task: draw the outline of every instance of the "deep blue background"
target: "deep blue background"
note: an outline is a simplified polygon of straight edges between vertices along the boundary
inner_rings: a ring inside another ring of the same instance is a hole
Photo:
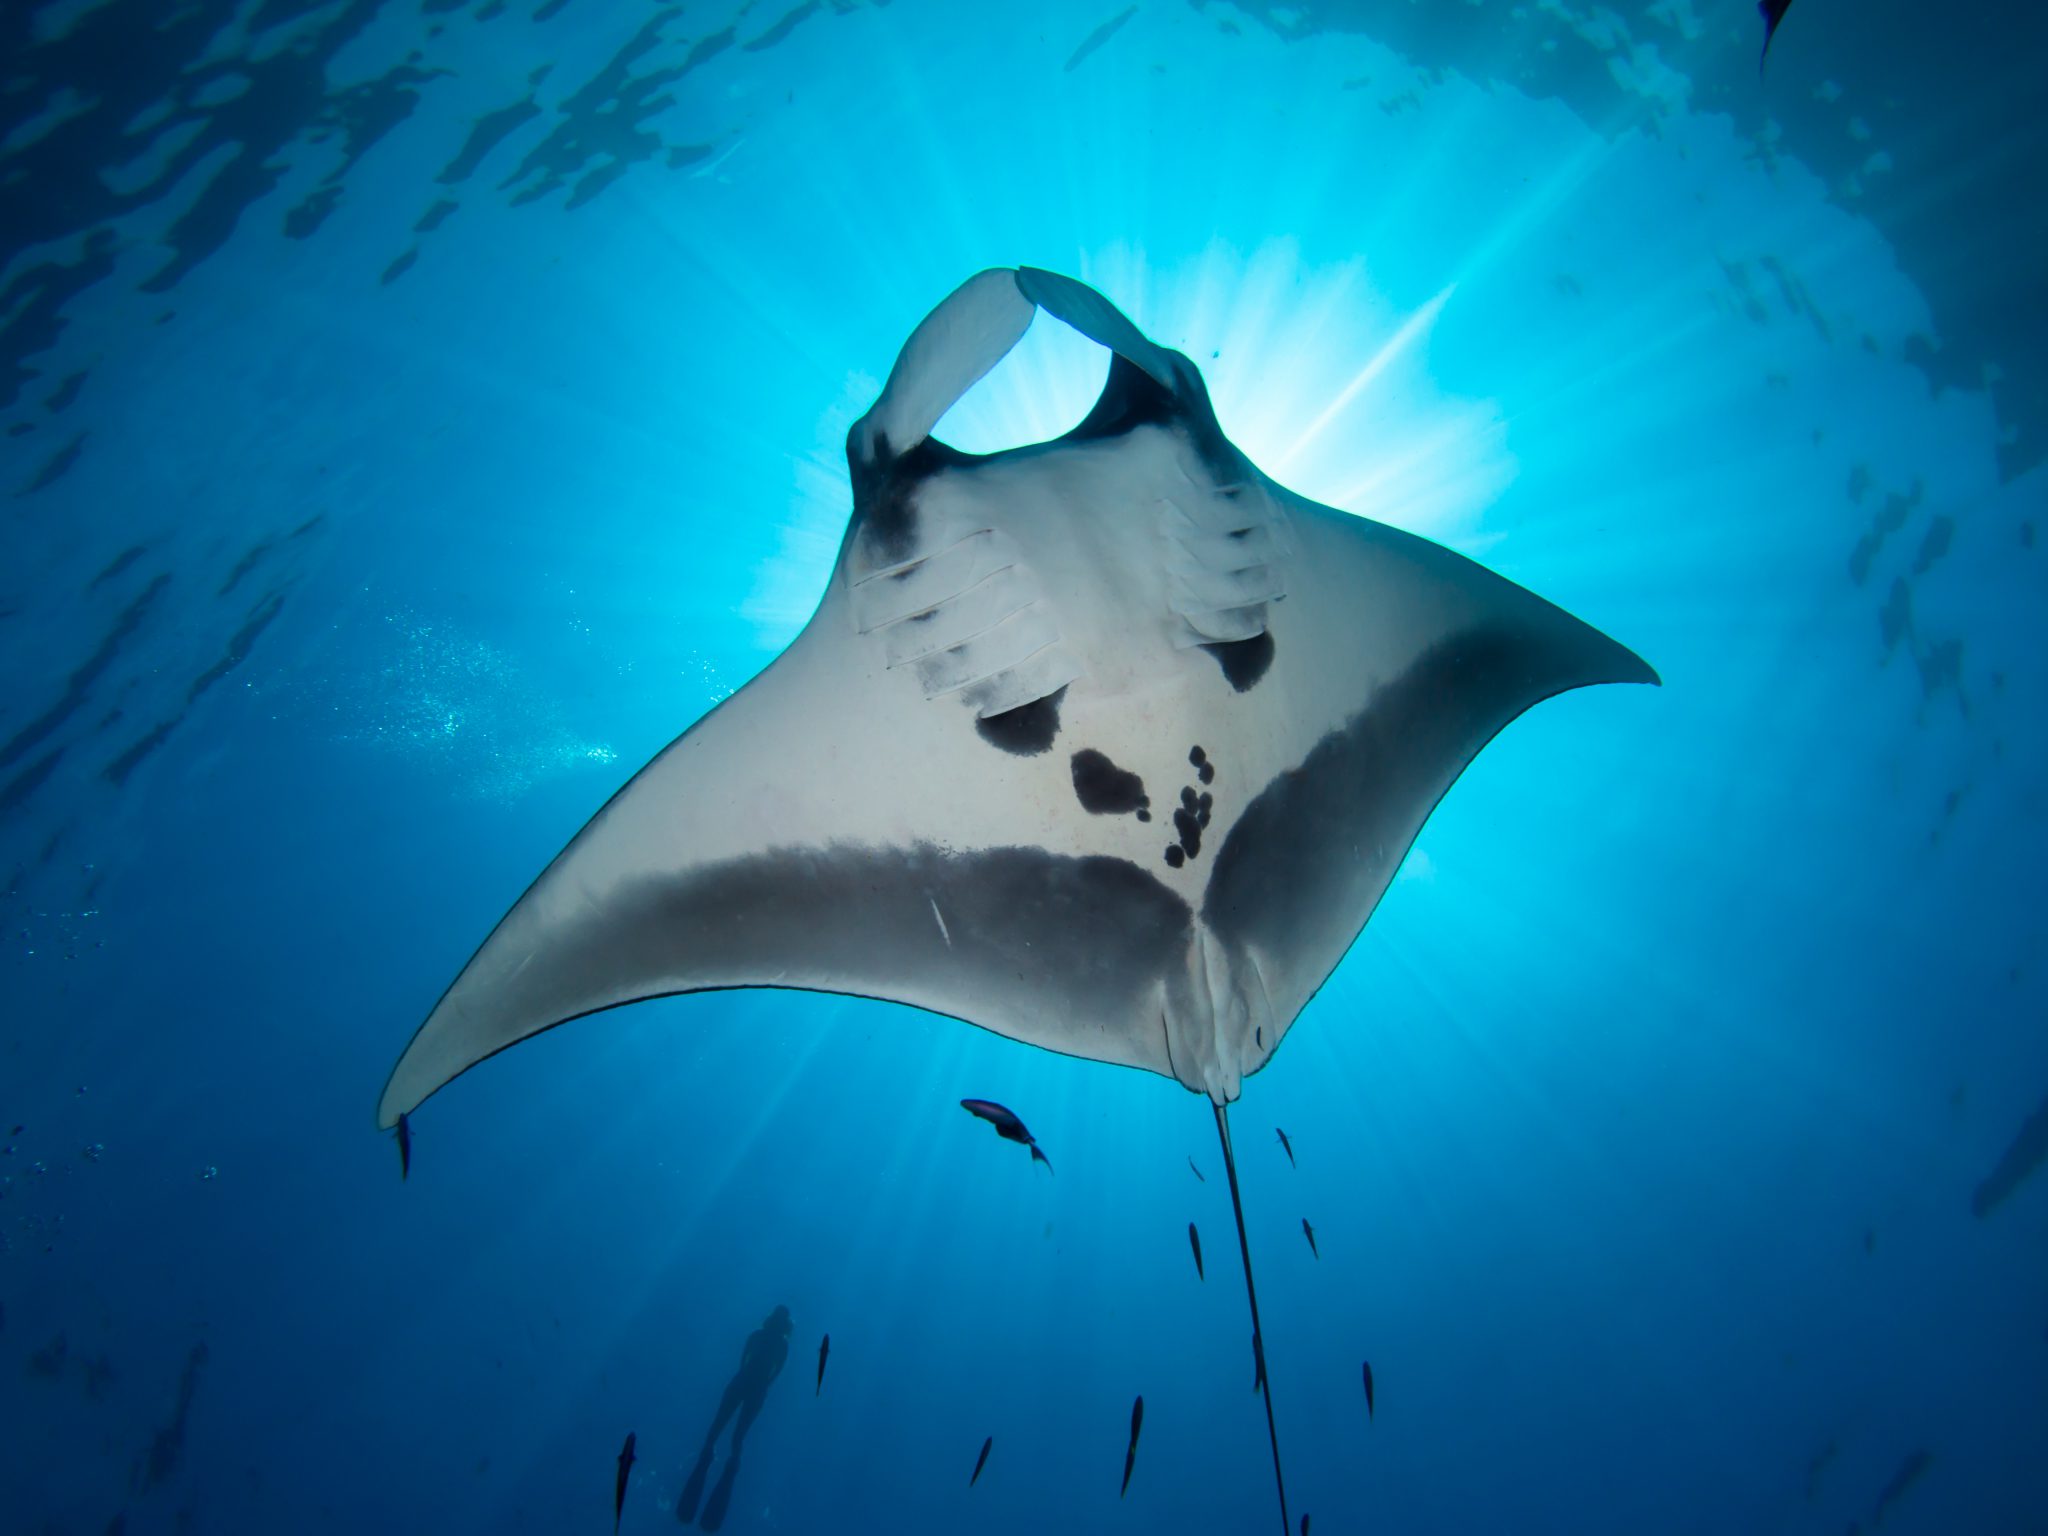
[[[787,643],[821,590],[849,504],[839,443],[925,309],[976,268],[1029,261],[1086,278],[1206,369],[1226,431],[1283,483],[1466,551],[1615,635],[1660,668],[1663,690],[1599,689],[1543,705],[1489,748],[1434,817],[1367,933],[1233,1112],[1293,1503],[1323,1531],[2037,1531],[2048,1487],[2048,1179],[1986,1185],[2048,1105],[2042,898],[2048,322],[2039,275],[2041,15],[1988,5],[1933,31],[1916,6],[1801,0],[1759,78],[1749,4],[952,6],[935,0],[662,10],[621,3],[112,4],[8,7],[0,37],[0,1132],[0,1493],[0,1527],[27,1532],[601,1530],[620,1438],[640,1436],[627,1528],[659,1527],[745,1336],[778,1301],[796,1317],[791,1364],[752,1437],[727,1530],[1269,1530],[1273,1503],[1227,1200],[1206,1106],[1166,1080],[1053,1057],[906,1008],[744,991],[649,1004],[562,1028],[465,1076],[419,1113],[411,1180],[372,1123],[376,1090],[422,1014],[527,880],[635,768]],[[1053,436],[1086,411],[1102,355],[1043,328],[940,431],[978,450]],[[965,1094],[1016,1106],[1060,1170],[1052,1178],[958,1111]],[[1147,1415],[1129,1498],[1115,1498],[1132,1397]]]

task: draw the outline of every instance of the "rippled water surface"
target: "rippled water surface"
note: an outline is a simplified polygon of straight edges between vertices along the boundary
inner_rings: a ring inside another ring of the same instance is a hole
[[[465,1075],[410,1120],[410,1176],[372,1113],[387,1072],[435,1000],[528,881],[640,766],[792,641],[831,577],[852,502],[844,445],[920,317],[976,270],[1029,264],[1082,278],[1202,369],[1223,430],[1277,482],[1469,555],[1610,633],[1657,667],[1664,687],[1586,689],[1538,707],[1487,748],[1430,818],[1366,931],[1231,1112],[1291,1510],[1319,1532],[2027,1532],[2048,1508],[2048,963],[2041,870],[2048,865],[2048,289],[2042,9],[1797,0],[1759,68],[1764,22],[1740,0],[1145,0],[1131,5],[574,0],[50,0],[0,9],[0,1432],[0,1526],[23,1533],[600,1531],[623,1438],[636,1436],[621,1529],[665,1529],[743,1346],[779,1304],[792,1331],[723,1512],[732,1532],[1270,1531],[1278,1515],[1227,1188],[1208,1108],[1169,1079],[1054,1055],[893,1003],[760,989],[667,998],[566,1025]],[[1046,320],[938,428],[971,453],[1041,442],[1080,423],[1104,383],[1104,351]],[[774,754],[839,795],[826,725],[790,719]],[[961,1112],[962,1097],[1000,1100],[1026,1119],[1057,1176]],[[1117,1493],[1136,1395],[1146,1412],[1127,1492]]]

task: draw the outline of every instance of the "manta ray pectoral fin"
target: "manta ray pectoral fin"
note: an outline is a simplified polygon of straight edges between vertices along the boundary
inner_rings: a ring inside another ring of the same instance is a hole
[[[1024,845],[955,853],[932,844],[773,843],[730,857],[697,858],[650,843],[626,821],[609,824],[601,814],[513,908],[434,1009],[393,1071],[378,1110],[385,1126],[478,1061],[557,1024],[627,1002],[688,992],[747,986],[781,986],[898,1001],[959,1018],[1048,1049],[1166,1073],[1169,1069],[1157,1015],[1157,979],[1186,948],[1191,919],[1187,904],[1149,873],[1121,859],[1068,857]],[[659,805],[675,785],[643,775],[613,805],[618,812]],[[698,783],[698,797],[725,794],[728,785]]]
[[[1198,915],[1228,949],[1250,953],[1282,1035],[1363,929],[1428,816],[1481,749],[1513,719],[1540,701],[1572,689],[1609,682],[1658,683],[1657,674],[1637,656],[1599,631],[1460,555],[1416,536],[1290,498],[1289,517],[1305,553],[1294,566],[1305,590],[1288,604],[1276,676],[1285,686],[1320,688],[1323,711],[1300,713],[1289,766],[1258,788],[1219,846]]]
[[[1036,756],[1057,729],[1056,698],[1079,674],[999,525],[927,538],[915,519],[918,476],[965,458],[928,439],[935,421],[1018,341],[1036,310],[1010,270],[971,277],[913,331],[875,405],[848,437],[856,504],[837,571],[811,623],[776,663],[667,748],[592,820],[509,912],[435,1007],[395,1066],[378,1108],[384,1127],[476,1062],[564,1021],[641,999],[732,986],[783,986],[904,1001],[1058,1051],[1169,1073],[1161,979],[1179,971],[1193,921],[1188,899],[1129,858],[1058,849],[1028,800],[982,785],[991,749]],[[934,833],[936,789],[951,789],[953,836]]]

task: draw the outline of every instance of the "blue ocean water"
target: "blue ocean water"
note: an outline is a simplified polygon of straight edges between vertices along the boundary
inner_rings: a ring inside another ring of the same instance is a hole
[[[2048,1529],[2048,973],[2043,940],[2048,309],[2039,8],[1798,0],[1759,70],[1762,20],[1738,0],[1263,0],[970,6],[927,0],[644,6],[616,0],[51,0],[0,14],[0,1529],[27,1533],[600,1531],[621,1440],[637,1436],[621,1529],[662,1530],[749,1334],[786,1305],[791,1355],[749,1435],[723,1526],[731,1531],[1270,1531],[1277,1514],[1228,1196],[1208,1106],[1166,1078],[1057,1056],[896,1004],[763,989],[651,1001],[560,1027],[466,1074],[416,1113],[408,1178],[372,1110],[414,1028],[504,910],[611,793],[792,640],[824,590],[851,505],[843,445],[918,319],[973,271],[1029,263],[1084,279],[1201,367],[1230,438],[1290,489],[1439,541],[1566,607],[1650,660],[1664,687],[1586,689],[1538,706],[1484,751],[1429,820],[1365,933],[1231,1111],[1291,1507],[1319,1532],[2012,1532]],[[1104,379],[1103,350],[1044,322],[938,429],[971,452],[1043,441],[1082,420]],[[960,1112],[962,1097],[1000,1099],[1030,1123],[1056,1175]],[[1146,1413],[1130,1489],[1117,1496],[1135,1395]]]

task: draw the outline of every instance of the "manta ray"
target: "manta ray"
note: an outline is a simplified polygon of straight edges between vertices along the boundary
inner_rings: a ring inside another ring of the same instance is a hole
[[[1514,717],[1545,697],[1593,683],[1658,681],[1636,654],[1551,604],[1432,541],[1299,497],[1263,475],[1223,433],[1195,364],[1150,340],[1100,293],[1070,278],[1028,267],[975,274],[915,327],[875,403],[847,437],[853,511],[816,613],[778,659],[671,743],[603,807],[513,906],[440,999],[394,1067],[377,1111],[387,1129],[478,1061],[561,1023],[648,997],[764,985],[889,999],[963,1020],[1035,1047],[1168,1076],[1212,1103],[1236,1217],[1258,1358],[1264,1356],[1226,1108],[1272,1056],[1373,913],[1426,818],[1475,754]],[[1112,353],[1102,395],[1079,425],[1055,440],[982,456],[957,451],[930,435],[947,410],[1018,342],[1041,310]],[[1264,1398],[1284,1528],[1286,1499],[1269,1385]]]

